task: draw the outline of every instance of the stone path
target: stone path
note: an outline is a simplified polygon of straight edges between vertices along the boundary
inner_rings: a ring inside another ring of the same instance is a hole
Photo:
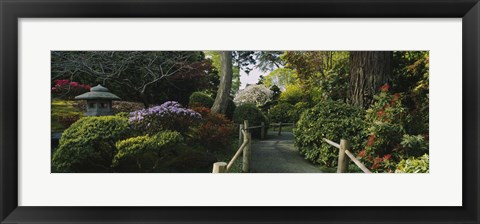
[[[317,167],[316,167],[302,157],[294,146],[293,139],[293,134],[290,132],[282,132],[282,136],[278,136],[276,132],[269,132],[266,139],[252,144],[251,161],[251,172],[254,173],[321,173],[322,171]]]

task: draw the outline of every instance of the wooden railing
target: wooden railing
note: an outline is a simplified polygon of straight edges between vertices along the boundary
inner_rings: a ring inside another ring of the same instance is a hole
[[[274,128],[273,129],[274,131],[277,126],[278,128],[278,135],[280,136],[282,131],[282,127],[285,126],[290,126],[295,127],[295,123],[286,123],[280,122],[278,123],[271,123],[270,126]]]
[[[251,130],[258,128],[261,128],[261,134],[260,138],[261,140],[265,139],[265,129],[267,126],[264,122],[261,122],[261,125],[253,126],[249,126],[248,120],[244,120],[244,123],[239,125],[239,143],[242,142],[242,143],[232,158],[228,163],[224,162],[217,162],[213,164],[212,173],[226,173],[230,170],[234,163],[243,152],[243,157],[242,172],[246,173],[250,171],[251,144],[252,140],[251,134]],[[281,126],[294,126],[296,123],[285,123],[279,122],[281,123],[273,123],[268,126],[272,127],[279,127],[278,135],[281,135]]]
[[[227,173],[240,155],[243,153],[242,173],[243,172],[248,173],[250,170],[251,144],[251,134],[250,129],[254,127],[249,127],[248,122],[248,120],[245,120],[243,125],[240,126],[240,130],[239,130],[241,134],[240,137],[239,142],[242,142],[242,135],[244,136],[243,138],[243,142],[232,158],[228,163],[224,162],[217,162],[213,164],[213,168],[212,173]]]
[[[340,139],[340,144],[334,142],[328,139],[324,138],[323,140],[329,144],[339,149],[339,151],[337,173],[344,173],[348,172],[348,158],[349,158],[365,173],[371,173],[371,171],[366,168],[364,164],[359,161],[349,150],[350,150],[350,145],[348,141],[344,139]]]
[[[269,125],[268,126],[273,128],[274,131],[276,127],[280,128],[278,130],[278,135],[281,135],[283,125],[284,126],[295,126],[295,123],[284,123],[281,122],[277,123],[272,123]],[[267,128],[267,124],[266,126],[264,122],[261,122],[261,125],[247,127],[248,130],[259,128],[261,128],[261,134],[260,138],[261,140],[265,139],[265,128]],[[244,128],[244,124],[240,124],[239,127],[239,142],[242,142],[243,137],[243,133],[242,131]]]

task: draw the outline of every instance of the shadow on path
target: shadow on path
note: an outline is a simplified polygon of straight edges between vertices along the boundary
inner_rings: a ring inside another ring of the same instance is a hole
[[[282,132],[282,136],[278,136],[275,132],[269,132],[266,139],[252,144],[251,161],[251,172],[254,173],[321,173],[320,168],[316,167],[302,157],[294,145],[292,132]]]

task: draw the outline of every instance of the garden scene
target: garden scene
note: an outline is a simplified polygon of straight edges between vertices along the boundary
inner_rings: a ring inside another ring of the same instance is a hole
[[[429,173],[429,51],[118,51],[51,51],[51,173],[60,173]]]

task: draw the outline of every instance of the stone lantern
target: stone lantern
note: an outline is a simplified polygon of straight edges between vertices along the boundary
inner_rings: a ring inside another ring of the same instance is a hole
[[[91,88],[89,92],[80,95],[75,97],[75,100],[87,100],[87,111],[84,115],[91,116],[98,116],[113,115],[112,104],[112,100],[122,100],[119,97],[109,92],[109,90],[99,84],[99,85]]]

